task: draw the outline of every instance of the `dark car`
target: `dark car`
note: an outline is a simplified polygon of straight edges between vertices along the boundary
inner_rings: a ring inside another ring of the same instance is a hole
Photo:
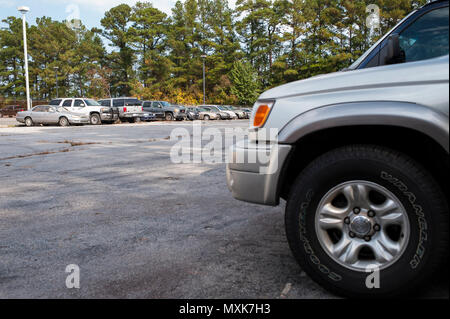
[[[24,107],[17,105],[10,105],[0,109],[0,118],[3,117],[14,117],[16,116],[18,112],[24,111]]]
[[[199,112],[198,108],[193,107],[189,107],[185,109],[187,110],[186,111],[187,119],[192,121],[197,120],[199,120],[200,116],[200,112]]]

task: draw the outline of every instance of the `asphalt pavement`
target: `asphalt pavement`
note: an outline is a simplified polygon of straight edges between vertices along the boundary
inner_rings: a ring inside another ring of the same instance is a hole
[[[174,128],[184,128],[192,133],[192,123],[163,123],[71,127],[32,127],[0,128],[0,298],[336,298],[317,285],[300,269],[291,254],[285,236],[283,216],[284,204],[274,208],[248,204],[233,199],[226,186],[225,164],[174,164],[170,159],[170,150],[176,142],[169,138]],[[80,289],[66,289],[66,269],[70,263],[80,266]],[[208,122],[205,127],[217,128],[223,131],[227,128],[238,127],[246,129],[248,121]],[[448,297],[448,285],[441,282],[423,294],[424,297]]]

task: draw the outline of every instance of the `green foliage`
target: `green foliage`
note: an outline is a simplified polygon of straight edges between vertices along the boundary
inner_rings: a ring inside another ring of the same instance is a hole
[[[46,17],[38,18],[33,26],[28,27],[31,93],[35,99],[49,99],[55,97],[57,85],[61,96],[83,95],[97,97],[132,95],[148,99],[165,99],[179,103],[200,103],[203,99],[203,61],[206,69],[206,100],[211,103],[252,105],[262,90],[285,83],[339,70],[348,66],[408,13],[424,4],[425,0],[236,0],[236,9],[229,9],[228,0],[185,0],[176,2],[170,16],[153,7],[149,1],[139,2],[133,7],[123,3],[107,11],[101,21],[101,29],[88,30],[82,25],[75,28]],[[0,97],[11,99],[25,97],[24,83],[22,29],[21,19],[10,17],[4,19],[0,34]],[[372,33],[366,25],[368,4],[377,4],[381,10],[381,26]],[[104,42],[111,46],[107,51]]]
[[[231,91],[233,95],[235,95],[239,104],[249,106],[253,104],[257,99],[260,92],[260,83],[258,80],[257,74],[249,62],[244,62],[238,61],[234,63],[233,68],[230,73],[230,77],[232,84]]]

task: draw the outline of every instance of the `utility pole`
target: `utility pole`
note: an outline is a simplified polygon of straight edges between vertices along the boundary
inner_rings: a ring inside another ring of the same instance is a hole
[[[58,79],[58,73],[59,67],[55,66],[57,67],[54,67],[55,73],[56,93],[56,98],[59,98],[59,94]]]
[[[205,106],[206,102],[206,90],[205,73],[205,60],[207,56],[208,55],[202,55],[201,57],[203,60],[203,103]]]
[[[25,18],[26,13],[30,11],[30,8],[29,8],[25,6],[20,6],[22,7],[18,7],[18,11],[22,13],[23,27],[24,52],[25,75],[26,85],[27,110],[31,109],[30,93],[29,86],[29,82],[28,61],[27,45],[26,24],[26,16]]]

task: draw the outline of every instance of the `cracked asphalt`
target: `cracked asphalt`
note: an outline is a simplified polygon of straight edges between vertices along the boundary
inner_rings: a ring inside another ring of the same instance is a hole
[[[274,208],[248,204],[234,200],[226,187],[225,164],[173,164],[170,159],[170,149],[176,143],[168,138],[174,128],[184,128],[192,132],[192,123],[174,123],[127,124],[110,126],[7,128],[0,128],[0,298],[281,298],[336,298],[311,281],[293,259],[285,238],[283,205]],[[65,267],[70,264],[79,265],[81,273],[81,289],[67,289]],[[423,293],[424,297],[448,297],[448,283],[439,282]],[[203,124],[223,130],[232,127],[247,128],[247,121],[221,122]]]

